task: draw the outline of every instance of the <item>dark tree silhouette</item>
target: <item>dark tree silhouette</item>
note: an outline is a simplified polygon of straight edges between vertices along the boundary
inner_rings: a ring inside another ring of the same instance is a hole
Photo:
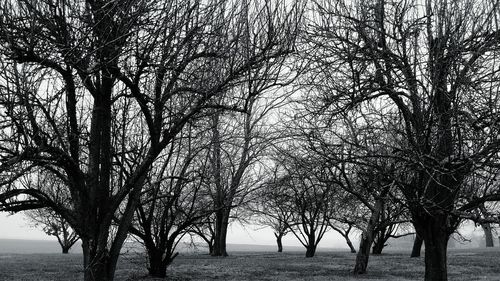
[[[498,135],[495,118],[499,107],[497,101],[498,73],[498,43],[500,39],[497,20],[498,1],[417,1],[389,2],[380,0],[368,1],[316,1],[315,9],[317,13],[307,37],[313,50],[309,52],[315,73],[316,93],[321,93],[325,107],[331,113],[363,108],[370,101],[382,106],[397,109],[402,130],[389,131],[387,135],[399,135],[401,140],[390,144],[393,156],[398,159],[406,173],[395,178],[409,208],[414,226],[425,242],[425,280],[441,281],[447,279],[447,240],[459,224],[462,212],[470,210],[482,202],[490,200],[498,200],[498,194],[491,193],[477,198],[465,204],[459,199],[465,178],[477,167],[498,151],[498,140],[489,136]]]
[[[254,2],[253,13],[249,13],[247,6],[228,1],[160,1],[140,0],[37,1],[7,0],[0,5],[0,54],[2,63],[0,83],[0,171],[2,182],[0,193],[0,210],[16,211],[47,206],[64,217],[82,239],[84,258],[84,280],[113,280],[117,262],[132,221],[149,170],[157,158],[190,120],[214,108],[245,111],[248,98],[255,96],[244,88],[240,91],[230,91],[251,77],[268,78],[252,72],[255,68],[280,62],[294,49],[297,26],[301,15],[297,6],[268,1]],[[29,173],[35,169],[54,174],[64,183],[71,198],[71,206],[65,206],[38,188],[21,188],[11,185],[19,175]],[[123,170],[117,163],[130,164],[130,170]]]

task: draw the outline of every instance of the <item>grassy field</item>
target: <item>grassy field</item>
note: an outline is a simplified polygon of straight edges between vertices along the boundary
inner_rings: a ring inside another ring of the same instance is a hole
[[[351,275],[350,270],[353,265],[355,256],[349,253],[341,252],[319,252],[316,257],[306,259],[301,252],[272,253],[254,252],[235,252],[226,258],[216,258],[205,255],[183,254],[179,255],[169,269],[169,280],[292,280],[327,280],[331,281],[366,280],[389,280],[393,281],[418,280],[423,280],[423,258],[410,259],[407,252],[391,252],[378,256],[371,256],[369,266],[369,273],[363,276],[357,277]],[[60,254],[0,254],[0,280],[22,281],[65,281],[82,280],[81,254],[64,255]],[[451,250],[449,256],[449,281],[500,280],[500,249],[460,250]],[[124,255],[121,259],[115,280],[155,280],[147,277],[144,267],[145,258],[137,255]]]

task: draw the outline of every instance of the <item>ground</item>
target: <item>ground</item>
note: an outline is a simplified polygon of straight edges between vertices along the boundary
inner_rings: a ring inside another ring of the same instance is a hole
[[[235,280],[310,280],[347,281],[351,280],[364,281],[387,280],[394,281],[423,280],[423,258],[409,258],[407,251],[392,251],[378,256],[370,256],[368,274],[357,277],[351,275],[350,271],[354,263],[355,255],[345,252],[319,252],[315,258],[304,258],[304,253],[298,252],[273,253],[259,252],[236,252],[225,258],[216,258],[201,254],[182,254],[177,257],[169,269],[167,280]],[[0,280],[19,281],[65,281],[82,280],[81,254],[64,255],[60,254],[0,254]],[[500,280],[500,248],[491,249],[463,250],[451,250],[449,254],[449,281]],[[144,257],[130,254],[122,256],[116,276],[116,280],[137,280],[152,281],[156,279],[147,278],[144,264]]]

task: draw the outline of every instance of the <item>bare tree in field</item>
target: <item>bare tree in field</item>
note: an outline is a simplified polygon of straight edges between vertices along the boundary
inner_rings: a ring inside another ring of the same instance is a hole
[[[67,254],[72,246],[79,240],[79,236],[73,229],[64,217],[49,208],[42,208],[38,209],[34,209],[23,212],[31,224],[35,227],[41,228],[47,235],[56,237],[58,242],[61,247],[63,254]],[[61,204],[67,206],[71,205],[70,204],[69,194],[66,193],[67,189],[62,182],[52,175],[38,172],[32,175],[23,177],[17,183],[28,189],[33,188],[38,189],[43,188],[48,196],[53,200],[55,200]]]
[[[409,208],[414,226],[425,242],[425,280],[439,281],[447,279],[447,240],[460,223],[461,213],[469,211],[482,202],[499,199],[498,193],[493,193],[473,199],[467,203],[459,199],[465,178],[473,170],[489,161],[489,157],[498,151],[498,93],[498,50],[500,35],[498,28],[498,1],[474,1],[418,0],[398,2],[389,2],[380,0],[366,1],[326,1],[315,1],[308,37],[311,49],[308,53],[316,73],[315,77],[316,93],[320,95],[328,112],[345,112],[362,106],[369,101],[374,101],[397,108],[402,130],[388,131],[387,135],[398,135],[402,140],[391,144],[393,155],[407,171],[406,175],[398,177],[397,184]]]
[[[300,150],[295,147],[293,149],[287,150],[280,149],[279,165],[283,167],[282,175],[280,178],[280,185],[284,187],[283,193],[288,197],[287,202],[284,202],[287,209],[291,210],[292,214],[291,224],[289,222],[290,231],[306,249],[305,257],[314,257],[318,245],[326,233],[329,229],[329,224],[334,208],[330,205],[334,204],[332,199],[335,195],[335,189],[326,178],[328,173],[323,166],[317,164],[315,158],[304,156]]]
[[[0,73],[0,176],[2,183],[0,194],[0,210],[15,211],[48,206],[66,219],[83,241],[84,280],[113,280],[121,248],[126,238],[149,171],[153,164],[190,120],[214,108],[245,111],[249,99],[255,95],[247,90],[227,91],[245,83],[252,74],[266,80],[266,76],[254,73],[255,68],[280,62],[293,51],[300,12],[297,5],[285,6],[277,1],[255,1],[259,13],[249,14],[245,6],[231,1],[199,1],[195,0],[161,1],[140,0],[36,1],[2,0],[0,7],[0,55],[2,63]],[[29,173],[35,169],[52,174],[63,182],[71,199],[71,206],[66,206],[48,196],[43,188],[21,188],[13,183],[19,175]],[[126,170],[119,163],[130,163],[130,169]],[[257,22],[259,29],[252,28]]]
[[[158,158],[148,174],[136,212],[134,221],[130,228],[130,233],[137,237],[146,250],[148,258],[148,271],[151,276],[165,279],[167,268],[178,254],[175,250],[178,244],[193,226],[212,213],[212,205],[199,199],[203,196],[203,182],[208,176],[203,168],[208,160],[208,151],[202,141],[203,133],[195,132],[190,124],[178,136],[171,144],[166,153]]]
[[[289,93],[280,93],[276,86],[289,84],[295,76],[272,65],[264,65],[262,69],[257,69],[255,75],[262,71],[268,77],[275,77],[276,80],[263,81],[257,76],[247,81],[248,91],[257,96],[247,101],[247,110],[244,114],[226,113],[219,111],[214,112],[211,118],[211,136],[209,169],[211,173],[211,181],[209,186],[214,212],[213,227],[214,241],[213,256],[227,256],[226,243],[228,226],[235,210],[244,203],[251,201],[251,195],[262,180],[262,170],[259,161],[264,158],[276,135],[271,122],[269,122],[269,116],[279,108],[286,104],[288,99]]]
[[[54,212],[53,210],[45,208],[41,208],[43,209],[38,209],[27,211],[24,213],[28,218],[30,222],[34,224],[35,227],[40,227],[48,235],[56,237],[58,242],[61,247],[63,254],[68,254],[71,248],[79,239],[79,237],[66,220],[60,215]]]
[[[196,237],[201,239],[206,245],[208,249],[208,254],[212,256],[214,251],[215,230],[214,229],[214,213],[212,212],[211,214],[205,217],[200,221],[192,226],[189,231],[189,235],[190,235],[192,240],[194,241]],[[205,200],[205,202],[211,202],[211,200]]]
[[[405,212],[400,207],[396,207],[397,191],[397,176],[405,173],[397,161],[391,157],[390,144],[399,141],[398,137],[384,134],[386,131],[397,127],[398,122],[393,119],[395,113],[388,108],[375,102],[352,110],[332,116],[330,109],[325,108],[324,103],[311,99],[307,95],[300,100],[292,126],[296,137],[296,141],[300,142],[309,156],[316,159],[315,165],[323,166],[328,172],[325,180],[338,190],[331,199],[331,206],[339,211],[333,213],[332,219],[351,223],[356,222],[356,227],[362,232],[354,270],[356,274],[366,273],[371,249],[378,235],[378,231],[389,225],[398,222],[383,216],[385,209],[398,209],[398,212]],[[355,212],[351,211],[349,207],[343,208],[348,212],[342,211],[343,207],[351,204],[357,207]],[[386,120],[381,121],[377,120],[381,116],[387,116]],[[379,247],[384,247],[385,241]],[[346,229],[339,231],[345,233]]]
[[[269,180],[263,183],[256,195],[257,199],[255,203],[256,205],[253,209],[253,211],[258,218],[257,223],[271,228],[276,239],[278,253],[283,251],[282,238],[291,231],[291,227],[295,225],[293,220],[294,214],[291,202],[292,198],[288,187],[289,182],[286,176],[281,175],[278,167],[275,167]]]

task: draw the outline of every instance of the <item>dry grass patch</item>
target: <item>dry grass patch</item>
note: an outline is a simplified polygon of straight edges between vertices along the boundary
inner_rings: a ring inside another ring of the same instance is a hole
[[[169,269],[169,280],[179,281],[183,280],[198,281],[204,280],[255,281],[267,280],[272,281],[282,280],[345,281],[373,281],[377,280],[398,281],[423,280],[424,265],[423,258],[409,258],[407,252],[391,252],[370,258],[369,273],[362,276],[353,276],[350,272],[354,263],[355,255],[342,252],[319,252],[315,258],[305,258],[303,252],[268,253],[242,252],[235,252],[226,258],[217,258],[206,255],[180,254]],[[81,255],[77,254],[64,255],[60,254],[2,254],[0,258],[0,280],[19,281],[74,281],[83,280]],[[463,250],[451,250],[449,257],[449,281],[468,281],[483,280],[500,281],[500,248],[493,249]],[[147,277],[144,257],[137,255],[124,255],[121,259],[116,275],[116,280],[135,280],[152,281],[156,279]]]

